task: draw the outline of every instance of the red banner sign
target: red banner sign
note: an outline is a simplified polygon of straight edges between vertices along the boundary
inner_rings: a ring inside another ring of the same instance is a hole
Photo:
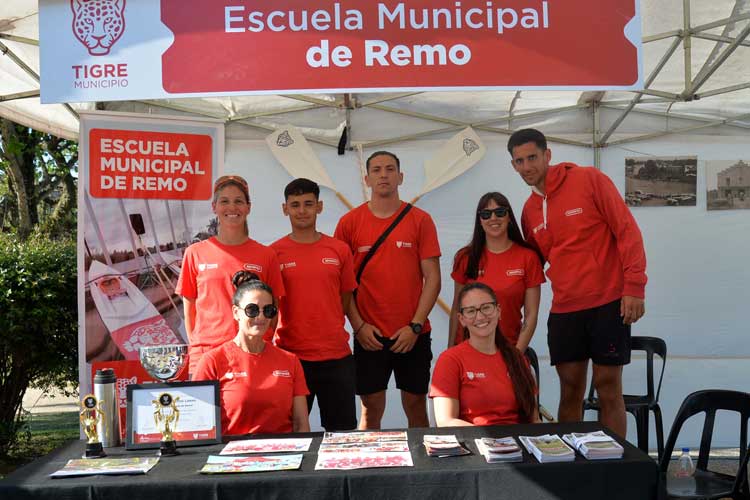
[[[297,89],[363,89],[459,87],[511,87],[632,86],[639,82],[638,48],[625,36],[626,26],[636,15],[635,0],[476,0],[448,1],[424,0],[367,2],[280,0],[269,2],[239,0],[228,3],[211,0],[162,0],[162,21],[174,34],[174,42],[162,57],[163,87],[169,93],[188,93],[292,90]]]
[[[209,135],[121,130],[91,129],[89,137],[89,191],[92,196],[100,198],[125,198],[187,200],[205,200],[211,198],[212,182],[212,139]]]

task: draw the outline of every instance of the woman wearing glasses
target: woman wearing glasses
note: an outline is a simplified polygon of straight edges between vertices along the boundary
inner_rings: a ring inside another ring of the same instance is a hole
[[[478,202],[472,239],[469,244],[458,251],[455,256],[452,277],[454,281],[454,299],[450,318],[448,348],[464,340],[458,327],[457,311],[459,290],[467,283],[478,282],[486,284],[493,289],[502,312],[499,323],[501,332],[519,351],[524,352],[530,342],[536,328],[540,298],[540,286],[545,280],[538,255],[525,243],[509,202],[505,196],[497,192],[489,192],[482,196]]]
[[[187,247],[184,257],[176,292],[183,297],[186,329],[190,343],[189,358],[189,372],[193,374],[202,354],[234,337],[236,333],[236,323],[232,318],[230,306],[234,288],[231,281],[234,274],[241,270],[253,271],[276,291],[276,299],[284,295],[284,287],[276,254],[272,249],[249,238],[247,220],[251,207],[248,185],[244,178],[235,175],[221,176],[215,183],[212,209],[218,220],[218,235]],[[271,339],[276,323],[274,318],[266,337]]]
[[[503,425],[539,421],[534,378],[524,356],[501,334],[498,322],[501,312],[494,291],[486,284],[474,282],[465,286],[457,293],[457,319],[468,340],[443,352],[438,360],[434,371],[429,395],[432,399],[437,426]]]
[[[264,334],[275,319],[278,312],[271,287],[260,281],[254,273],[239,272],[234,280],[237,288],[232,299],[232,314],[238,325],[238,330],[234,338],[204,354],[197,366],[192,380],[218,380],[220,385],[222,433],[226,435],[262,433],[310,432],[306,397],[308,392],[301,364],[295,355],[274,346],[263,338]]]

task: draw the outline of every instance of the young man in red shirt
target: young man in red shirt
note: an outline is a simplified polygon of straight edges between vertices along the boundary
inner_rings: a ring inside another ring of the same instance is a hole
[[[396,384],[401,391],[402,404],[410,427],[428,427],[426,401],[432,356],[428,315],[435,303],[441,287],[439,261],[440,251],[434,222],[426,212],[413,206],[374,253],[362,272],[356,297],[349,309],[349,318],[355,333],[354,352],[357,369],[357,393],[361,398],[360,429],[379,429],[385,408],[387,388],[391,372],[395,372]],[[346,243],[354,256],[355,272],[359,270],[370,249],[407,205],[399,197],[398,188],[403,181],[399,160],[392,152],[379,151],[372,154],[366,162],[367,173],[365,180],[372,192],[372,200],[352,210],[340,220],[334,236]]]
[[[533,128],[514,132],[507,144],[513,167],[533,190],[523,209],[522,226],[527,242],[538,248],[549,265],[547,272],[553,291],[553,300],[548,322],[548,342],[551,360],[560,377],[561,393],[558,419],[563,422],[581,420],[589,358],[593,364],[593,381],[601,404],[600,421],[622,437],[626,436],[626,419],[622,388],[622,366],[630,362],[630,325],[642,317],[645,311],[646,260],[642,236],[635,220],[611,180],[596,168],[566,163],[550,166],[551,154],[544,135]]]
[[[301,361],[310,393],[307,398],[309,412],[317,395],[322,426],[328,431],[350,430],[356,428],[355,383],[355,364],[349,345],[349,336],[344,327],[345,308],[351,300],[353,290],[357,287],[353,267],[353,259],[348,247],[340,241],[317,231],[316,226],[317,215],[323,210],[323,202],[319,200],[319,185],[308,179],[300,178],[289,183],[284,190],[285,201],[281,208],[290,220],[292,232],[271,245],[276,252],[280,263],[286,294],[280,303],[280,318],[276,336],[276,345],[297,355]]]

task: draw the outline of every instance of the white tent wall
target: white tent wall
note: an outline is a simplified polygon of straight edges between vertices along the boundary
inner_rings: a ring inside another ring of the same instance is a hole
[[[601,155],[601,168],[624,191],[624,158],[632,156],[655,156],[695,155],[699,158],[697,207],[638,207],[632,209],[644,235],[648,259],[647,314],[633,329],[633,334],[663,337],[667,342],[669,354],[662,395],[666,433],[684,397],[695,389],[716,388],[748,390],[750,347],[746,343],[749,270],[746,265],[750,219],[745,211],[706,212],[704,160],[733,160],[749,157],[745,137],[691,136],[606,148]],[[508,196],[518,215],[530,191],[510,165],[506,147],[507,137],[494,134],[481,134],[489,152],[479,164],[450,183],[424,196],[417,204],[432,215],[438,228],[442,252],[441,265],[443,281],[441,297],[448,305],[452,300],[453,285],[450,275],[453,254],[469,240],[476,201],[487,190],[499,190]],[[257,140],[227,140],[226,172],[244,174],[250,182],[253,208],[250,218],[251,236],[267,244],[289,231],[288,221],[282,216],[283,187],[292,179],[274,159],[264,142]],[[350,151],[340,157],[332,147],[313,146],[340,191],[355,205],[363,201],[357,154]],[[442,142],[442,138],[395,144],[386,148],[400,156],[405,179],[400,194],[407,201],[418,193],[423,181],[422,164]],[[539,328],[531,345],[540,353],[542,369],[541,402],[554,413],[558,400],[558,378],[548,362],[545,321],[551,299],[549,285],[543,286]],[[330,190],[323,189],[324,209],[319,219],[319,229],[330,234],[346,209]],[[592,149],[552,143],[553,161],[571,161],[584,165],[593,163]],[[436,358],[446,348],[448,316],[436,306],[430,317],[433,324],[433,352]],[[637,357],[625,371],[625,390],[638,391],[645,387],[644,359]],[[391,387],[383,426],[396,427],[406,425],[397,391]],[[719,425],[714,439],[717,446],[736,446],[736,425]],[[679,444],[697,446],[698,428],[686,432]],[[630,419],[630,440],[635,441],[634,422]],[[315,413],[310,420],[315,428],[319,421]]]

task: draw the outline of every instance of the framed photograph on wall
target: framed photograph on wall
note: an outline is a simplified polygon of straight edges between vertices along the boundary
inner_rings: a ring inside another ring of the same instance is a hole
[[[221,443],[221,427],[219,385],[219,381],[190,381],[179,382],[144,384],[132,384],[127,387],[127,414],[126,449],[159,449],[162,436],[162,431],[166,422],[169,426],[178,447],[204,445]]]
[[[625,201],[630,206],[696,206],[697,166],[697,156],[678,156],[662,157],[652,156],[650,157],[634,157],[625,159],[625,172],[626,184]]]

